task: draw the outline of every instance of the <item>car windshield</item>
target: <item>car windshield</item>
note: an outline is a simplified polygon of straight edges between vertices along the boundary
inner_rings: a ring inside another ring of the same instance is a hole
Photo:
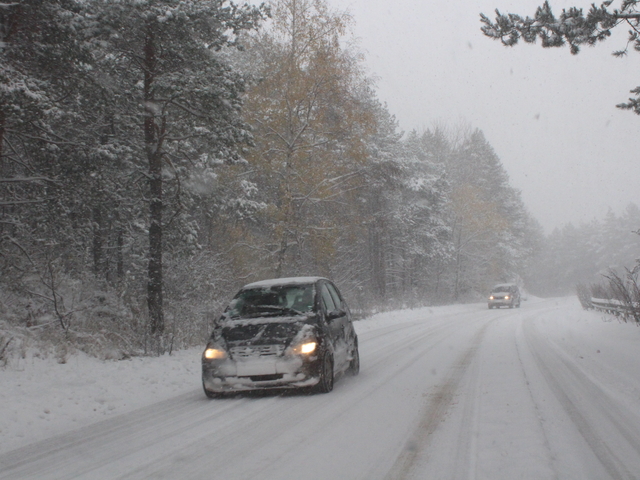
[[[492,290],[492,293],[497,293],[510,292],[512,291],[512,287],[508,285],[497,285],[499,286],[495,286]]]
[[[241,290],[231,302],[225,313],[226,317],[234,319],[251,318],[266,316],[283,316],[300,315],[312,311],[315,297],[315,286],[311,284],[295,284],[293,285],[279,285],[264,287],[259,287]]]

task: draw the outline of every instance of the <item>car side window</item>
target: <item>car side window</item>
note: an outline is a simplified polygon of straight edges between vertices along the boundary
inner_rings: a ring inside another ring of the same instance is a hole
[[[336,309],[340,309],[343,308],[342,301],[342,300],[334,285],[330,284],[326,284],[327,288],[329,291],[333,300]]]
[[[321,288],[321,296],[322,302],[326,312],[331,312],[337,309],[332,297],[328,289],[326,284],[323,284]]]

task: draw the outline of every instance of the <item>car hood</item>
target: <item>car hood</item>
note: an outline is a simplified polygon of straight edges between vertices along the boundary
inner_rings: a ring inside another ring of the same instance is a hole
[[[260,345],[275,345],[275,344],[287,346],[295,339],[313,333],[314,327],[310,323],[310,317],[306,316],[298,316],[294,317],[258,318],[253,319],[230,321],[223,323],[217,331],[217,336],[221,337],[229,348],[241,346]]]

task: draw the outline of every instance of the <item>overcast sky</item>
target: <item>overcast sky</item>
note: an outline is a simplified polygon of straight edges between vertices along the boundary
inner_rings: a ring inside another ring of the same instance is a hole
[[[610,207],[618,216],[630,202],[640,205],[638,182],[640,178],[640,116],[618,109],[614,106],[629,99],[630,90],[640,85],[640,55],[632,51],[626,59],[614,58],[610,52],[625,48],[627,28],[623,28],[610,39],[594,48],[584,47],[578,56],[572,56],[567,48],[545,50],[539,45],[518,45],[509,49],[481,34],[479,12],[494,19],[494,10],[532,16],[544,0],[468,0],[464,2],[435,0],[328,0],[334,9],[351,13],[355,21],[353,32],[366,56],[366,64],[370,74],[376,77],[379,97],[397,118],[403,130],[423,130],[441,122],[452,127],[463,123],[481,129],[505,166],[513,186],[521,191],[524,203],[547,233],[570,222],[575,225],[595,219],[602,220]],[[590,2],[585,0],[550,0],[556,16],[563,7],[578,6],[588,9]]]

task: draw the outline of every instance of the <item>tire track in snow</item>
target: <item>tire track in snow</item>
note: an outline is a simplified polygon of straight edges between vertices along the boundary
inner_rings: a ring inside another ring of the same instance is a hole
[[[428,333],[425,329],[431,331],[440,330],[452,327],[454,323],[457,325],[467,325],[469,320],[477,318],[477,312],[471,311],[439,316],[435,318],[438,323],[435,324],[427,323],[433,320],[429,318],[409,321],[405,323],[395,324],[380,327],[373,330],[363,332],[358,334],[359,339],[364,340],[369,343],[380,338],[385,340],[385,345],[389,345],[389,341],[405,341],[411,330],[415,330],[418,334],[422,335]],[[389,336],[398,337],[398,339],[390,340]]]
[[[387,338],[391,332],[382,337],[383,341],[378,344],[373,346],[369,352],[369,356],[377,358],[374,362],[370,363],[371,367],[376,367],[382,363],[386,363],[390,358],[394,357],[398,349],[410,349],[416,346],[421,346],[425,340],[434,339],[439,335],[444,334],[440,341],[455,334],[459,326],[468,327],[467,319],[458,321],[454,324],[450,323],[441,323],[434,326],[422,324],[414,325],[416,332],[410,336],[408,331],[401,331],[401,334],[396,335],[396,331],[393,332],[396,337],[392,341]],[[433,347],[433,342],[428,349],[415,356],[417,358],[421,356]],[[370,342],[371,339],[364,337],[365,341]]]
[[[411,340],[407,340],[406,334],[400,339],[393,343],[385,342],[383,350],[387,352],[386,356],[376,356],[375,362],[367,362],[366,358],[370,356],[364,357],[366,367],[360,372],[374,371],[378,373],[375,378],[375,382],[369,384],[366,389],[360,389],[355,396],[350,396],[347,403],[340,408],[340,415],[335,415],[335,406],[325,402],[320,408],[327,407],[327,421],[316,422],[314,430],[316,436],[322,435],[324,431],[330,430],[344,418],[352,414],[354,410],[358,409],[363,401],[379,391],[401,372],[403,372],[411,365],[438,346],[443,341],[456,333],[456,329],[449,325],[440,325],[419,334],[411,336]],[[287,464],[290,459],[298,454],[294,451],[283,451],[280,455],[272,456],[267,464],[261,464],[261,469],[252,471],[246,478],[258,478],[264,475],[264,470],[279,464]],[[389,365],[389,360],[394,357],[398,345],[406,349],[413,349],[412,354],[403,358],[403,362],[395,364],[393,368],[380,375],[379,366]],[[312,442],[309,438],[300,439],[296,447],[301,447]],[[323,415],[321,410],[315,409],[314,416]],[[366,342],[366,338],[361,344],[361,348]],[[358,382],[357,376],[352,381]],[[420,324],[423,329],[425,324]],[[412,348],[419,346],[423,348]]]
[[[516,337],[516,349],[519,365],[523,375],[529,396],[534,407],[539,429],[543,438],[543,444],[548,456],[547,460],[549,467],[553,472],[553,480],[559,480],[557,469],[555,463],[555,456],[553,453],[547,432],[544,425],[542,413],[532,390],[529,376],[525,367],[525,364],[519,343]]]
[[[227,416],[232,410],[241,408],[240,404],[223,406],[213,412],[205,409],[207,401],[195,392],[191,392],[119,416],[98,422],[71,432],[40,441],[0,455],[0,479],[31,478],[67,478],[64,473],[69,466],[71,453],[77,462],[74,467],[74,476],[81,475],[115,460],[140,448],[147,438],[157,437],[159,426],[163,427],[163,435],[172,436],[191,429],[205,421]],[[108,451],[100,451],[100,445],[110,445]],[[124,437],[127,441],[121,442]]]
[[[464,400],[463,415],[457,439],[455,459],[453,463],[453,474],[451,478],[457,479],[462,478],[473,480],[476,478],[477,461],[477,440],[479,432],[478,424],[481,398],[477,393],[480,389],[482,382],[482,362],[474,361],[470,367],[468,374],[468,386],[467,393]]]
[[[495,400],[507,398],[504,387],[508,382],[508,389],[513,395],[513,400],[517,403],[518,392],[513,389],[522,383],[522,392],[527,392],[533,415],[528,415],[528,410],[510,421],[506,419],[510,412],[506,410],[501,420],[510,425],[502,427],[501,433],[508,436],[512,425],[517,425],[530,435],[537,430],[542,450],[527,450],[541,460],[546,457],[545,467],[538,467],[528,470],[528,478],[543,478],[547,480],[555,480],[559,478],[553,468],[553,455],[543,427],[541,417],[534,399],[519,351],[517,330],[522,323],[521,314],[514,317],[512,313],[495,319],[511,324],[509,330],[505,330],[502,325],[491,330],[493,336],[485,335],[481,350],[477,353],[456,394],[456,403],[459,414],[452,413],[451,419],[446,422],[457,422],[457,439],[449,448],[453,455],[447,455],[445,462],[440,459],[435,463],[446,465],[451,479],[475,480],[479,475],[481,479],[488,466],[504,473],[504,478],[513,478],[518,472],[513,467],[515,461],[511,460],[501,463],[494,458],[489,460],[495,448],[502,449],[502,456],[506,452],[505,448],[511,448],[511,454],[506,455],[513,460],[514,441],[497,447],[494,439],[492,447],[488,449],[486,441],[491,435],[488,424],[495,428],[495,420],[491,416],[495,411]],[[517,452],[534,447],[530,436],[530,441],[514,440],[521,449]],[[531,430],[531,426],[526,421],[531,418],[537,419],[537,429]],[[501,365],[505,358],[512,358],[513,353],[518,362],[506,362]],[[495,374],[495,368],[501,368],[502,378],[497,378]],[[510,363],[511,368],[503,368]],[[419,476],[414,472],[412,478]]]
[[[477,312],[465,312],[438,317],[439,323],[434,326],[419,320],[405,325],[405,328],[399,329],[395,326],[380,328],[366,332],[373,335],[359,335],[363,367],[360,378],[367,375],[367,372],[377,372],[372,382],[368,382],[346,399],[348,403],[343,404],[339,409],[340,415],[332,414],[326,421],[316,422],[314,428],[315,436],[322,436],[344,420],[348,420],[353,414],[361,408],[363,402],[383,390],[394,378],[403,373],[420,359],[442,345],[444,341],[458,333],[460,328],[469,328],[471,319],[477,323]],[[297,449],[314,441],[307,438],[301,438],[294,451],[286,449],[280,454],[271,456],[268,462],[261,465],[261,470],[250,470],[243,478],[281,478],[275,475],[270,476],[264,472],[279,464],[290,464],[299,454]],[[397,360],[397,351],[409,351],[398,364],[391,362]],[[378,478],[378,472],[371,471],[358,479]],[[388,336],[399,336],[393,342],[389,341]],[[375,348],[369,344],[371,340],[376,340]],[[375,357],[375,361],[370,361],[369,357]],[[359,382],[358,377],[350,381]],[[366,355],[362,353],[364,346]]]
[[[430,401],[421,417],[421,420],[385,478],[389,480],[401,480],[411,474],[419,454],[429,446],[430,438],[444,418],[447,411],[453,402],[454,396],[459,387],[479,348],[489,326],[495,319],[484,324],[474,336],[469,347],[458,359],[451,368],[449,374],[445,380],[430,397]]]
[[[443,323],[433,327],[423,322],[410,325],[418,331],[409,336],[406,331],[385,327],[373,331],[383,330],[385,334],[372,337],[383,340],[371,350],[367,349],[369,337],[361,336],[360,350],[367,350],[366,354],[361,354],[362,367],[361,376],[366,375],[367,371],[375,371],[376,375],[366,388],[361,388],[348,397],[340,408],[336,408],[336,395],[311,397],[286,409],[287,424],[301,424],[309,420],[310,407],[313,412],[312,418],[314,437],[322,435],[359,408],[361,402],[373,395],[420,358],[435,348],[447,338],[453,336],[465,322],[461,320],[455,324]],[[197,446],[195,452],[191,451],[186,455],[196,458],[214,451],[220,453],[217,457],[224,458],[225,465],[217,465],[216,471],[220,474],[226,474],[229,465],[235,465],[232,470],[245,458],[247,451],[253,451],[268,442],[275,442],[281,434],[288,435],[287,428],[283,430],[282,426],[267,426],[269,422],[279,417],[278,412],[270,410],[263,412],[265,420],[258,422],[249,422],[235,425],[232,432],[214,432],[221,440]],[[264,473],[283,464],[288,464],[305,450],[305,446],[316,440],[305,436],[299,438],[294,446],[282,450],[279,454],[271,455],[254,467],[244,467],[242,478],[278,478],[278,476]],[[151,469],[143,466],[135,473],[122,478],[145,478],[151,473],[157,474],[169,472],[169,479],[173,467],[172,463],[170,459],[162,461]],[[230,434],[243,438],[251,437],[250,441],[233,446],[226,441]],[[180,474],[196,474],[202,467],[181,466]],[[396,359],[398,350],[412,352],[403,357],[401,362],[393,364],[390,360]],[[387,338],[391,333],[396,338],[391,342]],[[358,382],[358,376],[350,381]],[[374,362],[368,361],[371,357],[375,358]],[[341,388],[338,382],[336,389]],[[339,416],[334,413],[340,411]]]
[[[637,480],[640,476],[638,469],[639,462],[635,465],[626,465],[622,458],[640,458],[640,424],[638,417],[631,416],[629,412],[623,412],[612,398],[557,347],[553,347],[549,342],[542,341],[532,330],[531,324],[524,324],[525,340],[538,368],[552,392],[577,430],[606,472],[612,479]]]
[[[450,462],[452,474],[451,478],[456,479],[463,478],[469,480],[475,480],[478,466],[478,439],[481,433],[479,424],[482,408],[482,387],[485,383],[484,374],[484,365],[482,353],[476,355],[466,374],[466,385],[460,383],[459,387],[464,389],[462,401],[462,412],[455,449],[454,459]],[[513,310],[508,310],[503,313],[493,317],[494,321],[506,319],[509,323],[513,321]]]

